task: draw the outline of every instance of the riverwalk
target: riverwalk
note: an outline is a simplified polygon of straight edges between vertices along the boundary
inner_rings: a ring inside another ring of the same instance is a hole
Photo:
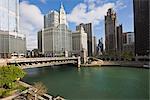
[[[108,67],[113,66],[128,67],[143,68],[150,68],[150,66],[149,62],[145,62],[133,61],[105,61],[99,60],[97,61],[92,61],[89,65],[88,63],[86,64],[81,64],[81,67],[101,67],[110,66]]]
[[[1,100],[27,100],[27,99],[25,95],[29,94],[33,96],[34,98],[36,95],[36,100],[66,100],[60,96],[55,97],[48,94],[46,94],[40,95],[36,94],[35,90],[37,89],[31,85],[28,84],[22,81],[18,81],[18,83],[27,88],[26,90],[19,93],[17,93],[13,95],[0,99]]]

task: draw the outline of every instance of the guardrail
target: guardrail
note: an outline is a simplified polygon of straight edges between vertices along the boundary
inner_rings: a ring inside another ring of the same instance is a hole
[[[34,62],[47,61],[52,61],[65,60],[76,60],[79,58],[75,57],[57,57],[49,58],[51,57],[47,58],[21,58],[13,59],[9,59],[8,58],[7,63],[15,63],[28,62]]]
[[[68,64],[72,63],[70,64],[77,64],[79,68],[80,66],[80,57],[52,57],[54,58],[50,57],[45,57],[47,58],[24,58],[10,59],[7,60],[7,65],[11,65],[13,64],[21,67],[22,69],[27,68],[33,68],[37,67],[50,66],[57,65]]]

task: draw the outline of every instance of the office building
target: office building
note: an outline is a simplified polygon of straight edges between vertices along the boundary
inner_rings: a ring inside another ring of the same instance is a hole
[[[80,56],[80,55],[83,49],[84,50],[87,52],[88,51],[87,46],[87,33],[85,33],[84,29],[81,25],[80,29],[79,27],[77,31],[76,29],[76,32],[73,32],[72,35],[72,47],[73,51],[72,51],[74,55],[79,56]]]
[[[149,21],[150,15],[149,17],[150,10],[149,12],[150,7],[149,9],[150,5],[150,1],[148,0],[133,0],[134,12],[134,24],[135,40],[135,54],[136,56],[140,56],[149,55],[150,53],[150,25]]]
[[[92,41],[92,47],[93,45],[92,50],[92,55],[95,56],[96,56],[97,50],[97,43],[96,36],[93,36]]]
[[[47,14],[44,16],[44,28],[51,27],[57,27],[59,24],[59,13],[56,11],[53,10],[51,11]]]
[[[104,50],[103,38],[101,38],[100,40],[99,38],[97,49],[97,55],[102,55]]]
[[[117,49],[117,40],[116,25],[116,14],[112,8],[111,8],[109,9],[108,10],[107,15],[105,17],[105,49],[106,53],[111,54],[115,53]]]
[[[134,43],[135,45],[134,37],[135,39],[134,34],[134,32],[127,32],[123,33],[122,37],[123,35],[123,52],[132,52],[132,54],[134,54],[134,50],[135,48]]]
[[[24,55],[26,50],[26,39],[24,34],[20,32],[19,27],[19,0],[0,0],[0,58],[3,57],[1,58],[6,58],[10,57],[15,53],[17,55]]]
[[[76,30],[77,30],[82,26],[84,29],[86,34],[87,32],[87,40],[88,52],[88,56],[92,56],[92,46],[93,48],[92,43],[92,36],[93,38],[92,33],[92,23],[85,24],[81,23],[80,25],[76,26]]]
[[[38,32],[38,43],[40,51],[42,51],[43,54],[45,54],[45,56],[59,56],[63,55],[63,54],[66,50],[69,53],[71,53],[72,49],[72,34],[70,30],[69,30],[67,26],[66,13],[62,4],[61,3],[61,7],[59,12],[55,11],[54,10],[50,12],[44,16],[44,29],[42,29],[42,30]]]
[[[122,35],[123,37],[123,32],[122,25],[117,26],[117,30],[116,28],[117,34],[117,51],[115,52],[120,53],[121,53],[123,48],[123,39]]]
[[[43,48],[44,44],[43,45],[44,41],[43,43],[43,37],[44,33],[43,35],[44,29],[42,29],[38,32],[37,36],[38,40],[38,49],[40,53],[44,54],[44,49],[43,51],[44,47]]]

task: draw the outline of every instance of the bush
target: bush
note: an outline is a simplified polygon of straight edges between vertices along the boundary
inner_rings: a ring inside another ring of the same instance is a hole
[[[134,56],[132,52],[129,51],[127,52],[128,51],[122,53],[122,57],[127,60],[131,61]]]
[[[23,78],[25,74],[25,72],[20,68],[16,66],[3,66],[1,67],[0,68],[0,87],[7,88],[11,88],[15,87],[15,84],[13,82],[17,80],[19,78]]]
[[[0,98],[2,98],[13,94],[19,91],[25,90],[26,88],[20,85],[16,80],[17,80],[24,77],[25,76],[25,72],[20,68],[16,66],[12,65],[8,66],[3,66],[1,67],[0,65]]]
[[[3,96],[6,90],[2,88],[0,88],[0,98]]]

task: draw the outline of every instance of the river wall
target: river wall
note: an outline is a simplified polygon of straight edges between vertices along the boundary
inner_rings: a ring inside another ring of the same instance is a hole
[[[150,68],[150,66],[149,62],[145,62],[135,61],[104,61],[100,60],[102,61],[94,61],[89,64],[83,64],[80,66],[85,67],[95,67],[93,66],[99,67],[97,66],[108,67],[112,66],[115,67],[113,66],[127,67],[131,67],[146,68]]]

